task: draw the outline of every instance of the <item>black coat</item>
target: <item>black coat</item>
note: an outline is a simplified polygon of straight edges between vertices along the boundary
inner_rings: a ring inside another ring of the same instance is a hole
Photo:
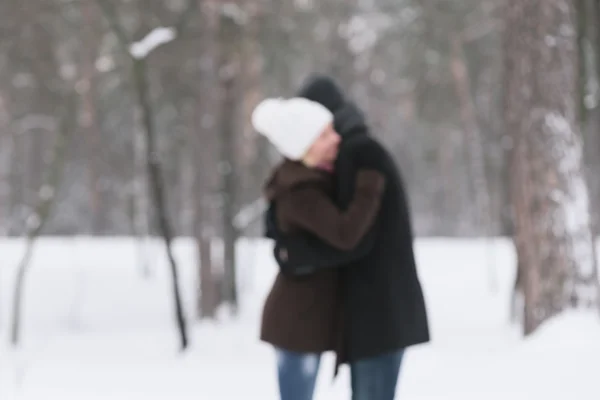
[[[408,203],[399,171],[391,156],[377,140],[369,136],[367,127],[359,110],[350,104],[346,105],[336,113],[336,129],[343,137],[335,173],[337,179],[336,200],[343,210],[350,203],[357,170],[361,167],[370,167],[382,172],[386,179],[386,186],[379,214],[373,227],[354,250],[347,252],[337,250],[307,233],[285,235],[278,231],[273,221],[273,208],[267,214],[267,236],[276,240],[274,254],[282,271],[290,275],[307,273],[316,269],[339,267],[342,280],[342,292],[344,308],[344,348],[338,354],[338,362],[350,362],[428,342],[430,338],[425,303],[417,272],[413,249],[413,238]],[[284,261],[278,257],[283,247],[288,258]]]

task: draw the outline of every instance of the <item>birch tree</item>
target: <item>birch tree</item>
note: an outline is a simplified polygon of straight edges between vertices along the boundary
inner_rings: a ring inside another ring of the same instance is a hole
[[[510,162],[511,198],[515,222],[514,239],[519,263],[523,269],[524,291],[524,334],[531,334],[546,320],[572,307],[597,307],[599,299],[598,281],[595,275],[596,254],[593,245],[588,190],[583,174],[582,143],[577,115],[578,92],[577,19],[574,4],[563,0],[508,0],[505,11],[506,36],[505,41],[505,128],[512,135],[513,145]]]

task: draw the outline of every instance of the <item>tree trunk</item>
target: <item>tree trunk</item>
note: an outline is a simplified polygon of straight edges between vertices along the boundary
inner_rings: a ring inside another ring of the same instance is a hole
[[[592,218],[592,232],[596,238],[599,230],[600,184],[597,179],[588,179],[594,176],[594,172],[600,169],[600,123],[600,87],[599,60],[598,47],[594,45],[600,38],[600,28],[598,24],[597,0],[577,0],[578,21],[579,81],[579,113],[584,146],[584,157],[589,191],[591,199],[590,203]]]
[[[232,221],[235,215],[236,188],[235,181],[236,153],[235,138],[239,127],[236,122],[239,117],[241,99],[238,91],[241,72],[240,58],[241,26],[242,21],[238,19],[223,9],[220,16],[218,41],[220,52],[218,69],[219,79],[219,94],[221,98],[219,111],[220,117],[219,125],[220,151],[219,171],[221,179],[220,192],[222,203],[222,230],[224,254],[223,259],[224,274],[223,285],[223,297],[225,302],[229,304],[232,314],[236,316],[238,309],[235,248],[238,233]]]
[[[293,48],[294,11],[293,0],[271,0],[272,11],[262,23],[267,27],[271,27],[268,30],[268,35],[265,39],[266,44],[268,44],[266,62],[269,63],[267,69],[274,78],[274,87],[269,92],[274,95],[281,96],[291,96],[294,91],[292,73],[292,67],[289,62],[291,57],[294,55]]]
[[[193,149],[195,149],[196,156],[193,160],[194,167],[193,184],[194,212],[194,224],[193,229],[197,248],[198,260],[198,274],[199,284],[197,288],[197,318],[202,319],[214,319],[219,302],[219,295],[213,266],[212,247],[212,232],[209,215],[210,211],[207,201],[211,193],[209,181],[209,174],[211,170],[211,158],[206,148],[210,149],[206,142],[206,136],[202,133],[213,132],[213,129],[203,129],[200,122],[198,128],[191,136]],[[209,108],[208,99],[199,115],[193,118],[199,122],[203,119],[204,114]]]
[[[600,0],[592,0],[594,6],[594,10],[592,18],[593,23],[596,28],[595,36],[592,41],[593,45],[595,42],[595,49],[597,57],[598,62],[596,64],[597,74],[597,78],[600,83]]]
[[[134,59],[133,64],[133,70],[136,92],[141,113],[146,137],[146,154],[148,173],[150,179],[152,195],[157,213],[159,226],[164,242],[171,270],[172,286],[176,321],[180,338],[180,350],[185,350],[188,346],[188,335],[179,286],[178,269],[172,249],[173,231],[167,213],[167,206],[165,196],[165,187],[156,146],[156,130],[150,98],[147,76],[147,68],[145,59]]]
[[[18,265],[13,295],[12,310],[11,333],[10,339],[12,345],[16,347],[19,343],[21,336],[22,303],[27,274],[30,270],[30,263],[36,241],[46,225],[57,197],[56,193],[61,182],[67,157],[66,153],[67,143],[74,118],[74,101],[69,99],[63,121],[60,125],[57,139],[53,148],[52,161],[48,169],[48,175],[39,188],[34,210],[28,219],[29,223],[26,232],[26,242],[25,251]]]
[[[460,104],[461,118],[466,136],[469,158],[468,163],[472,181],[477,212],[477,231],[482,232],[489,241],[488,258],[488,275],[490,291],[497,292],[497,281],[493,240],[493,217],[489,187],[486,171],[486,166],[480,128],[477,119],[476,111],[472,96],[469,75],[462,38],[456,36],[451,39],[452,56],[451,61],[451,69],[454,79],[458,99]]]
[[[577,117],[578,84],[576,18],[574,5],[560,0],[508,0],[505,18],[506,33],[505,66],[505,112],[506,130],[512,135],[513,141],[510,164],[511,172],[511,199],[515,220],[515,241],[518,259],[523,268],[525,294],[524,333],[531,334],[546,320],[571,307],[582,306],[587,307],[598,306],[599,291],[595,271],[596,256],[592,241],[588,192],[582,168],[582,146]]]
[[[198,43],[200,58],[197,83],[198,85],[195,112],[191,115],[194,128],[190,133],[190,142],[195,154],[193,161],[194,170],[193,179],[194,207],[194,234],[196,242],[198,258],[198,282],[196,296],[196,305],[197,319],[214,319],[220,300],[220,294],[215,272],[215,266],[212,248],[212,239],[214,235],[214,214],[211,200],[214,196],[214,189],[218,180],[216,166],[219,158],[216,143],[219,139],[219,132],[216,125],[215,117],[219,100],[215,95],[202,95],[208,93],[215,93],[218,88],[216,69],[216,58],[218,49],[217,32],[219,15],[213,7],[199,14],[200,23],[203,28],[201,37]]]
[[[200,268],[200,281],[198,305],[199,315],[197,316],[201,319],[214,319],[216,316],[216,312],[218,304],[218,299],[217,284],[212,266],[212,260],[211,241],[209,236],[201,234],[196,237],[198,249]]]
[[[133,168],[131,201],[132,209],[132,225],[134,237],[136,238],[136,244],[138,255],[138,261],[142,277],[146,278],[150,277],[151,273],[150,260],[148,256],[150,237],[149,217],[150,213],[148,197],[150,192],[148,185],[146,152],[146,142],[143,131],[139,125],[136,125],[133,134]]]
[[[197,275],[199,280],[197,295],[197,317],[200,319],[214,319],[216,315],[216,311],[219,304],[219,295],[213,267],[212,246],[210,223],[208,216],[209,209],[206,203],[208,188],[205,168],[206,166],[206,155],[201,150],[195,160],[195,169],[193,186],[194,200],[194,233],[197,249],[199,270]],[[196,150],[202,144],[199,136],[194,142]]]
[[[87,155],[86,153],[89,180],[90,222],[89,231],[92,235],[99,233],[101,221],[101,194],[99,186],[98,171],[98,163],[100,147],[99,144],[100,135],[96,112],[95,97],[95,60],[97,56],[97,49],[98,39],[93,31],[94,23],[94,4],[90,2],[82,4],[82,11],[85,22],[84,35],[85,33],[85,48],[83,49],[82,66],[82,76],[79,83],[81,90],[83,112],[82,114],[81,123],[83,130],[86,134]]]
[[[0,93],[0,236],[6,236],[10,231],[11,214],[10,211],[11,187],[10,180],[12,160],[14,151],[14,139],[12,130],[9,129],[8,118],[5,101]]]
[[[597,84],[598,84],[597,89],[598,90],[596,99],[598,102],[596,108],[592,125],[596,134],[600,137],[600,0],[590,0],[591,7],[593,11],[591,12],[592,16],[588,21],[589,25],[595,27],[591,31],[591,40],[590,40],[595,56],[595,64],[596,72],[595,76]],[[593,225],[594,238],[597,238],[597,235],[600,230],[600,188],[599,191],[599,198],[596,198],[594,204],[598,204],[598,209],[595,209],[593,214],[596,218]],[[600,274],[598,263],[596,263],[596,269],[595,274],[598,278]]]

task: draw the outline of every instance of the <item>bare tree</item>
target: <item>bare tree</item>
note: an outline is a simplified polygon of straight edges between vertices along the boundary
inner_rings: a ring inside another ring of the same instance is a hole
[[[150,86],[148,78],[147,56],[156,48],[175,39],[181,32],[186,25],[197,5],[197,0],[188,0],[188,5],[174,28],[158,28],[149,33],[142,41],[133,44],[128,37],[124,28],[120,23],[116,12],[108,1],[98,0],[97,3],[118,39],[123,51],[130,57],[132,77],[145,135],[147,169],[150,180],[150,187],[158,216],[158,223],[166,248],[167,256],[170,264],[176,321],[180,338],[180,347],[182,351],[188,347],[189,341],[179,285],[179,277],[177,265],[172,248],[172,243],[174,235],[167,212],[165,186],[156,144],[157,130],[154,118],[154,111],[150,93]]]
[[[493,251],[493,216],[488,179],[486,173],[485,150],[483,144],[481,130],[478,123],[475,106],[472,97],[471,82],[464,50],[464,35],[455,35],[451,39],[451,69],[455,82],[457,95],[460,105],[461,118],[468,145],[468,163],[473,182],[476,211],[478,219],[478,225],[483,228],[486,238],[492,243],[488,252],[488,276],[490,289],[495,292],[498,285],[494,262],[495,258]]]
[[[505,12],[506,39],[505,48],[506,75],[505,112],[506,129],[514,140],[511,155],[511,195],[515,221],[515,241],[519,262],[523,268],[525,293],[524,332],[529,335],[546,320],[571,307],[597,307],[600,293],[595,273],[596,259],[590,224],[589,198],[582,167],[582,146],[577,117],[577,20],[573,4],[559,0],[508,0]]]
[[[85,45],[82,49],[82,75],[78,83],[78,87],[82,97],[83,113],[81,123],[83,130],[86,135],[87,152],[86,157],[88,165],[90,205],[90,222],[89,229],[90,233],[95,234],[99,232],[101,217],[100,211],[101,199],[101,195],[98,176],[98,158],[100,138],[99,126],[97,119],[97,108],[95,102],[96,83],[95,74],[96,70],[95,63],[98,53],[98,40],[94,29],[96,24],[94,3],[90,2],[83,2],[81,5],[83,18],[85,23],[84,30],[84,39]]]
[[[215,230],[212,224],[212,208],[211,200],[214,196],[214,188],[219,179],[216,172],[216,162],[219,158],[216,150],[218,139],[217,122],[215,118],[219,104],[217,96],[207,96],[202,94],[214,93],[218,86],[216,66],[217,43],[218,14],[213,7],[207,7],[201,14],[202,35],[198,42],[201,52],[199,73],[197,78],[198,86],[197,93],[194,104],[195,111],[193,119],[193,128],[190,132],[190,147],[194,150],[193,165],[195,170],[193,178],[194,204],[194,224],[193,231],[197,246],[198,262],[197,315],[198,319],[214,319],[221,296],[220,288],[212,247]]]
[[[13,132],[8,129],[8,116],[5,108],[4,99],[0,93],[0,236],[7,235],[10,222],[9,208],[11,187],[10,182],[10,167],[12,163],[12,158],[14,142]]]
[[[236,135],[240,128],[238,121],[240,116],[241,106],[240,91],[241,85],[242,69],[241,58],[242,26],[246,23],[247,17],[246,13],[236,2],[227,2],[221,5],[217,41],[220,53],[217,69],[219,82],[218,94],[219,98],[219,124],[218,122],[220,149],[219,172],[221,177],[220,188],[220,195],[222,211],[223,259],[224,274],[223,285],[223,299],[230,307],[233,315],[238,313],[238,300],[236,270],[236,243],[239,233],[233,222],[235,216],[236,196]]]
[[[38,191],[38,201],[34,211],[28,218],[27,240],[24,253],[18,265],[13,295],[12,310],[11,335],[10,339],[13,346],[18,346],[21,332],[22,302],[27,273],[30,269],[30,262],[33,255],[35,244],[50,217],[53,206],[57,197],[57,192],[61,182],[66,156],[67,140],[70,136],[75,113],[74,100],[67,101],[67,108],[61,124],[58,128],[58,134],[52,154],[53,159],[49,167],[47,179]]]

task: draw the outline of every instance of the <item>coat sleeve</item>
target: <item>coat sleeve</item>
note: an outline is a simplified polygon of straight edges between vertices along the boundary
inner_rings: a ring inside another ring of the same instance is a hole
[[[274,250],[274,256],[282,271],[291,275],[303,275],[311,273],[318,269],[344,266],[367,255],[374,246],[380,231],[381,219],[379,211],[373,222],[355,245],[350,250],[341,250],[330,245],[309,232],[302,232],[288,233],[278,232]],[[340,155],[339,172],[340,178],[338,203],[344,209],[352,195],[353,182],[359,168],[366,167],[377,170],[385,177],[385,172],[380,161],[382,155],[377,146],[362,143],[359,158],[351,151]]]
[[[355,248],[348,251],[338,249],[324,242],[317,237],[308,232],[280,233],[277,238],[273,251],[273,255],[281,270],[284,274],[292,276],[301,276],[310,274],[322,269],[335,268],[347,266],[354,261],[366,256],[373,247],[377,236],[379,221],[375,221],[374,225],[368,231]]]
[[[364,169],[358,173],[351,202],[346,210],[340,210],[336,204],[321,190],[309,186],[292,191],[280,200],[278,206],[279,210],[278,216],[290,224],[303,230],[310,232],[326,243],[338,249],[347,251],[355,248],[374,222],[380,206],[385,183],[383,176],[378,172]]]

